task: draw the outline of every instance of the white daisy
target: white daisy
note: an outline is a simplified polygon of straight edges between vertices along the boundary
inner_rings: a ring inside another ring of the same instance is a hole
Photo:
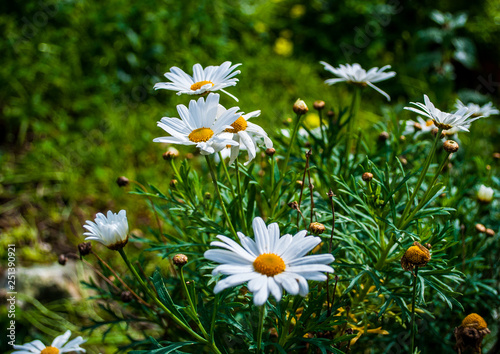
[[[220,95],[216,94],[209,94],[206,100],[202,97],[197,101],[191,100],[189,104],[189,109],[183,104],[176,106],[181,119],[175,118],[164,117],[156,124],[172,136],[156,138],[152,141],[156,142],[186,145],[196,145],[200,150],[201,154],[206,155],[212,154],[220,150],[227,145],[239,145],[234,140],[223,136],[218,136],[241,116],[241,114],[237,112],[239,108],[235,107],[223,111],[219,110],[219,103]]]
[[[331,254],[305,255],[321,242],[321,237],[307,236],[307,230],[300,231],[293,237],[289,234],[281,237],[277,222],[267,226],[259,216],[253,220],[253,226],[255,241],[238,231],[238,235],[241,245],[226,236],[221,235],[217,236],[222,242],[216,240],[210,244],[226,249],[212,249],[205,252],[204,257],[220,264],[213,270],[212,275],[223,274],[230,276],[218,281],[213,292],[218,293],[227,288],[239,285],[248,282],[248,290],[254,293],[254,304],[260,306],[266,302],[271,293],[277,301],[281,300],[283,289],[293,295],[307,296],[308,292],[308,280],[324,281],[328,278],[322,272],[333,273],[333,268],[327,265],[335,260]]]
[[[441,128],[445,130],[449,130],[455,128],[459,131],[469,131],[470,124],[474,121],[483,117],[481,116],[471,118],[472,113],[465,106],[453,113],[443,112],[435,107],[429,99],[427,95],[424,95],[424,100],[425,104],[418,102],[410,102],[419,108],[419,109],[412,107],[405,107],[403,108],[425,116],[433,120],[434,124],[437,128]]]
[[[163,82],[155,84],[154,89],[165,89],[177,91],[177,95],[185,94],[194,95],[201,95],[220,90],[238,101],[236,97],[223,90],[224,88],[236,85],[238,79],[233,77],[240,73],[240,70],[233,70],[241,64],[236,64],[231,67],[231,62],[227,61],[219,66],[209,66],[204,69],[200,64],[193,65],[193,76],[188,75],[182,70],[176,67],[172,67],[169,72],[164,74],[171,82]]]
[[[402,135],[405,135],[414,134],[415,139],[416,138],[421,135],[428,133],[429,133],[434,129],[437,127],[434,124],[433,120],[429,119],[427,121],[422,118],[423,117],[418,116],[417,118],[417,122],[413,121],[407,121],[406,123],[405,130]]]
[[[114,214],[111,210],[107,212],[107,217],[101,213],[97,214],[94,222],[88,220],[86,221],[87,225],[83,225],[84,228],[89,231],[84,233],[86,237],[85,240],[94,240],[101,243],[110,249],[114,250],[118,250],[124,247],[128,241],[128,236],[129,228],[125,210],[121,210],[118,214]]]
[[[12,354],[56,354],[72,352],[85,352],[87,351],[79,346],[83,343],[87,341],[80,336],[66,343],[71,336],[71,331],[69,330],[63,334],[55,338],[50,346],[45,346],[40,340],[36,340],[22,345],[14,345],[13,347],[16,351],[12,352]]]
[[[494,191],[491,187],[487,187],[483,185],[481,185],[477,193],[477,197],[480,202],[485,203],[490,203],[493,199]]]
[[[477,117],[479,116],[488,117],[491,115],[495,115],[500,113],[500,111],[494,107],[492,102],[490,102],[482,106],[478,105],[479,104],[470,103],[466,105],[463,103],[458,99],[457,100],[455,106],[458,109],[462,109],[460,108],[465,107],[470,111],[468,112],[472,112],[472,117]]]
[[[387,65],[381,68],[375,67],[367,71],[363,69],[360,65],[356,63],[352,65],[348,64],[344,65],[339,65],[339,68],[335,68],[329,64],[323,61],[319,62],[326,68],[324,69],[339,77],[326,80],[325,83],[332,85],[336,83],[344,81],[348,83],[359,85],[363,87],[369,86],[386,97],[389,102],[391,97],[372,83],[374,83],[386,80],[395,76],[397,72],[383,72],[387,69],[391,68],[391,66]]]
[[[230,159],[229,164],[232,164],[238,156],[240,151],[240,146],[245,147],[248,152],[249,160],[243,165],[248,165],[256,156],[257,146],[262,138],[264,142],[265,148],[272,148],[273,144],[265,131],[259,126],[248,121],[249,119],[260,115],[261,111],[257,110],[240,116],[234,123],[232,123],[230,128],[225,129],[224,137],[227,137],[232,139],[238,143],[238,145],[232,145],[230,149]],[[226,110],[223,106],[219,105],[219,111],[218,115],[223,115]]]

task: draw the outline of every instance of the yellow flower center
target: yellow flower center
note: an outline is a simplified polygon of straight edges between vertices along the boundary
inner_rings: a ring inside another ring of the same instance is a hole
[[[462,327],[471,327],[480,330],[487,328],[487,324],[483,318],[477,314],[473,313],[464,318],[462,322]]]
[[[194,130],[190,133],[188,137],[190,141],[198,143],[199,142],[205,142],[209,140],[214,134],[213,130],[209,128],[202,127]]]
[[[427,128],[428,127],[434,124],[434,121],[432,120],[427,120],[426,123]]]
[[[191,85],[190,89],[194,91],[198,90],[199,89],[203,86],[207,84],[211,84],[213,88],[214,84],[210,81],[199,81],[201,82],[197,82]]]
[[[444,130],[448,130],[452,128],[453,126],[448,124],[440,123],[436,121],[433,121],[434,125],[438,128],[440,128]]]
[[[254,270],[262,274],[269,276],[274,276],[283,272],[286,267],[284,262],[282,258],[275,254],[269,253],[265,253],[267,254],[262,254],[257,257],[253,263]]]
[[[39,353],[42,354],[59,354],[59,349],[51,346],[48,346]]]
[[[405,256],[408,261],[414,265],[419,265],[427,263],[429,260],[429,255],[417,246],[412,246],[406,251]]]
[[[247,121],[242,117],[244,116],[240,116],[235,122],[230,125],[234,128],[229,128],[225,130],[226,132],[233,133],[237,133],[237,132],[246,130],[247,126],[248,126]]]

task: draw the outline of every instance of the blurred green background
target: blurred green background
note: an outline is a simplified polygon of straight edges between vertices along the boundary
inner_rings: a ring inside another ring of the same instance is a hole
[[[163,116],[177,117],[175,106],[189,101],[169,91],[152,89],[155,82],[167,81],[162,75],[175,65],[190,73],[193,64],[218,65],[227,60],[242,64],[238,86],[228,89],[241,100],[237,104],[226,96],[222,102],[227,106],[237,105],[245,112],[261,109],[263,113],[255,122],[267,127],[273,135],[291,113],[291,106],[298,96],[312,106],[313,100],[324,99],[329,107],[335,109],[348,103],[348,91],[341,85],[329,87],[322,83],[329,75],[318,62],[323,59],[333,65],[358,62],[365,68],[390,64],[397,73],[396,78],[379,85],[392,96],[392,103],[399,110],[410,101],[421,101],[424,92],[442,109],[452,109],[455,98],[482,103],[491,100],[498,106],[500,83],[500,3],[496,1],[377,1],[355,0],[333,1],[289,1],[170,0],[133,2],[128,0],[90,1],[69,0],[61,1],[21,1],[0,4],[1,54],[0,81],[0,257],[5,260],[6,244],[17,243],[19,263],[27,266],[37,263],[53,263],[61,252],[73,251],[82,238],[82,224],[100,211],[126,209],[134,226],[147,225],[150,217],[139,198],[128,195],[114,183],[119,175],[159,186],[168,184],[171,176],[162,157],[163,147],[152,142],[152,138],[165,135],[155,124]],[[376,122],[380,106],[388,104],[374,91],[366,91],[363,110],[376,112],[367,118],[367,128]],[[470,139],[498,134],[497,116],[478,124]],[[474,147],[485,156],[500,150],[500,141]],[[403,112],[400,119],[415,118]]]

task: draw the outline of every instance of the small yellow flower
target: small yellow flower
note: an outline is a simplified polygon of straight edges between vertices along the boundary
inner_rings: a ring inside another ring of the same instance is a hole
[[[407,250],[401,259],[401,265],[404,270],[411,271],[413,272],[413,267],[422,267],[426,265],[431,259],[431,255],[428,249],[416,241],[415,241],[411,247]]]

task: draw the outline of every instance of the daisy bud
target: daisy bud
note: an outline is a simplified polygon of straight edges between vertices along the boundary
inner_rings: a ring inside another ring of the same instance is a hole
[[[422,129],[422,125],[419,123],[414,123],[414,125],[413,125],[415,130],[417,131],[421,131]]]
[[[407,165],[408,163],[407,159],[403,156],[400,156],[399,159],[402,165]]]
[[[68,259],[66,255],[64,254],[60,254],[58,258],[58,263],[63,266],[65,265]]]
[[[132,293],[130,291],[123,291],[120,296],[122,302],[128,303],[133,300]]]
[[[276,150],[273,148],[267,148],[265,151],[266,155],[269,156],[273,156],[275,154]]]
[[[403,135],[401,135],[399,139],[400,139],[401,142],[404,142],[406,139],[407,138]]]
[[[488,228],[488,229],[485,230],[486,235],[489,237],[494,237],[495,235],[495,233],[493,229]]]
[[[302,180],[297,180],[296,182],[296,186],[297,188],[301,188],[303,185],[303,184]]]
[[[333,198],[335,196],[331,188],[328,193],[327,192],[327,196],[330,198]]]
[[[313,103],[314,110],[315,109],[319,111],[325,108],[325,102],[321,100],[318,100]]]
[[[490,203],[493,199],[494,191],[492,188],[481,185],[479,190],[477,193],[477,197],[479,201],[480,202],[486,204]]]
[[[194,158],[194,157],[193,153],[188,153],[185,155],[186,159],[190,159],[189,160]]]
[[[119,187],[124,187],[128,185],[129,183],[129,179],[124,176],[121,176],[116,180],[116,184],[117,183]]]
[[[287,118],[283,121],[283,123],[286,127],[287,126],[288,126],[293,122],[292,118],[289,117]]]
[[[363,173],[362,177],[363,181],[368,182],[370,182],[373,178],[373,174],[369,172],[364,172],[366,173]]]
[[[176,188],[176,186],[178,183],[179,182],[175,179],[172,179],[169,184],[171,188]]]
[[[413,267],[422,267],[426,265],[431,259],[431,255],[428,249],[416,241],[415,241],[412,246],[408,248],[401,259],[401,265],[404,270],[411,271],[413,272]]]
[[[211,194],[208,192],[207,191],[204,195],[204,197],[206,200],[210,200],[211,198]]]
[[[177,267],[182,268],[188,262],[188,258],[186,255],[182,254],[178,254],[173,257],[173,262]]]
[[[333,110],[329,110],[327,113],[327,116],[331,118],[335,116],[335,112]]]
[[[434,128],[432,131],[433,136],[436,136],[439,131],[439,129],[438,128]],[[440,139],[442,139],[446,137],[446,133],[442,132],[441,131]]]
[[[458,151],[459,147],[458,143],[452,140],[448,140],[443,143],[443,147],[446,152],[450,153],[454,153]]]
[[[179,151],[176,149],[172,147],[170,147],[163,155],[163,159],[167,161],[177,158],[179,155]]]
[[[427,243],[426,242],[425,247],[430,250],[432,248],[431,244]]]
[[[460,326],[454,329],[454,333],[456,340],[456,349],[461,353],[463,353],[470,349],[475,353],[482,353],[481,347],[484,336],[492,332],[487,328],[487,324],[483,318],[479,314],[473,313],[465,317]]]
[[[319,235],[325,232],[325,226],[322,224],[318,222],[312,222],[314,223],[310,223],[309,228],[310,232],[311,232],[315,235]]]
[[[298,202],[296,201],[294,201],[287,204],[290,208],[291,208],[295,210],[299,210]]]
[[[297,99],[293,106],[293,110],[296,114],[301,115],[303,115],[307,113],[308,112],[308,108],[306,104],[303,100]]]
[[[83,234],[87,236],[85,240],[94,240],[101,243],[111,250],[120,250],[127,244],[128,238],[129,228],[125,210],[121,210],[118,214],[108,210],[107,216],[101,213],[97,214],[94,222],[87,220],[84,228],[88,231]]]
[[[385,132],[380,133],[378,139],[381,142],[385,142],[389,137],[389,133],[384,131]]]
[[[78,249],[81,257],[88,255],[91,252],[92,248],[91,242],[83,242],[78,245]]]
[[[486,165],[485,167],[487,171],[490,171],[491,169],[491,165]]]
[[[500,159],[500,153],[498,152],[496,152],[492,154],[493,158],[498,159]]]
[[[481,233],[485,233],[486,231],[486,227],[482,224],[479,223],[475,225],[476,230]]]

